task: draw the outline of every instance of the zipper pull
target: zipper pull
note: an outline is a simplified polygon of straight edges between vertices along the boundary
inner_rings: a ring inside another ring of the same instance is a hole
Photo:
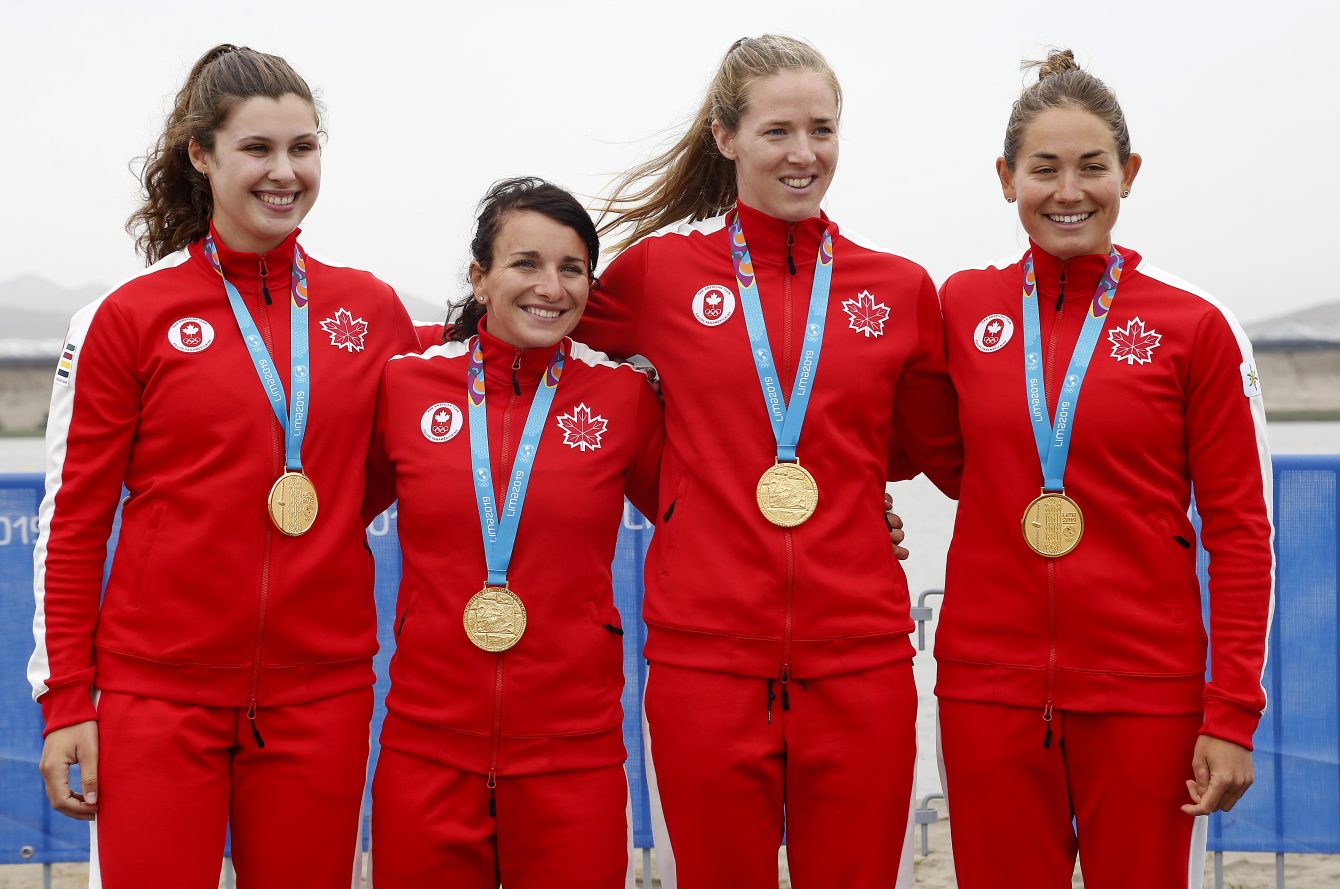
[[[1046,729],[1043,744],[1044,749],[1049,749],[1051,745],[1053,734],[1052,724],[1053,708],[1053,702],[1049,699],[1045,705],[1043,715],[1044,722],[1046,723]]]
[[[259,257],[259,267],[263,294],[266,305],[269,306],[273,304],[267,281],[268,271],[267,265],[264,256]]]
[[[496,818],[496,810],[497,812],[495,791],[496,785],[496,771],[491,769],[488,774],[487,783],[489,791],[488,813],[490,818]]]
[[[787,248],[786,258],[789,274],[793,276],[797,274],[797,269],[793,259],[792,250],[795,241],[794,234],[794,223],[788,225]]]
[[[247,717],[251,724],[251,731],[258,749],[264,749],[265,743],[256,725],[256,702],[254,696],[249,703]]]
[[[521,365],[522,353],[518,350],[515,354],[514,361],[512,365],[512,384],[515,396],[521,396],[521,389],[519,385],[518,374]]]
[[[781,699],[783,711],[789,711],[790,707],[789,692],[788,686],[789,682],[789,668],[784,668],[780,678],[781,684]]]
[[[1066,282],[1066,267],[1064,261],[1060,268],[1060,277],[1059,281],[1060,285],[1057,301],[1055,307],[1055,311],[1058,312],[1062,311]]]
[[[767,724],[772,725],[772,712],[773,704],[776,698],[774,691],[774,680],[770,678],[766,680],[767,688]]]

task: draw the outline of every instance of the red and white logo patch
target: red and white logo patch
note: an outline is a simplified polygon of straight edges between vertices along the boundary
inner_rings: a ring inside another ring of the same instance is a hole
[[[197,317],[189,317],[178,320],[171,325],[168,332],[168,339],[172,346],[181,352],[194,353],[202,351],[208,348],[214,340],[215,334],[213,327],[206,321]]]
[[[331,345],[352,352],[362,352],[365,346],[364,338],[368,331],[368,323],[360,318],[354,318],[348,310],[342,307],[335,312],[334,317],[320,321],[320,326],[330,337]]]
[[[1128,365],[1147,364],[1152,361],[1153,350],[1159,346],[1162,335],[1151,328],[1147,329],[1145,323],[1136,315],[1127,324],[1124,328],[1115,328],[1109,331],[1107,335],[1112,346],[1111,357],[1119,361],[1126,361]]]
[[[1005,346],[1011,340],[1014,330],[1014,324],[1011,318],[1002,314],[993,314],[985,317],[979,322],[974,332],[974,343],[981,352],[990,353],[997,351]]]
[[[421,420],[421,431],[428,440],[437,443],[445,442],[455,437],[462,427],[463,415],[459,407],[449,402],[440,402],[432,405],[423,414]]]
[[[601,441],[607,428],[607,422],[603,417],[596,415],[583,403],[578,403],[570,413],[559,416],[557,420],[558,427],[563,433],[564,438],[563,442],[570,447],[582,451],[595,450],[601,448]]]
[[[890,309],[884,304],[876,301],[871,293],[863,290],[853,299],[844,300],[842,306],[849,318],[849,327],[869,338],[877,338],[883,335],[885,322],[889,319]]]
[[[695,318],[703,325],[713,327],[722,324],[732,316],[736,307],[736,295],[729,287],[717,284],[705,286],[695,294],[692,303],[692,308]]]

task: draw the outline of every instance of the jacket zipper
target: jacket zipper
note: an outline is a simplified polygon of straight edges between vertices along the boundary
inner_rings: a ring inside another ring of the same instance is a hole
[[[259,270],[263,296],[266,305],[269,306],[273,304],[267,281],[268,273],[267,263],[263,255],[259,258]]]
[[[1046,698],[1043,711],[1045,727],[1043,747],[1050,748],[1053,736],[1053,724],[1054,690],[1057,656],[1056,621],[1055,560],[1046,559],[1047,585],[1048,649],[1046,676]],[[1066,261],[1061,262],[1059,276],[1059,287],[1052,327],[1050,332],[1044,382],[1054,379],[1054,361],[1056,341],[1063,317],[1066,282]],[[1054,423],[1054,412],[1051,419]]]
[[[490,817],[497,817],[496,788],[501,736],[501,714],[503,702],[504,652],[498,652],[496,659],[493,717],[490,748],[489,770],[486,783],[489,791],[488,812]],[[514,358],[512,364],[512,393],[503,412],[499,467],[506,470],[501,476],[504,480],[511,477],[508,457],[510,446],[510,414],[520,393],[518,374],[522,359],[522,351],[514,349]],[[507,486],[505,480],[502,492],[505,496]]]
[[[496,790],[501,732],[501,713],[503,701],[504,652],[499,652],[496,656],[494,701],[489,767],[486,783],[489,791],[488,810],[489,817],[497,818]]]
[[[783,536],[786,570],[783,648],[780,675],[781,688],[780,692],[782,711],[790,711],[789,686],[791,667],[793,624],[793,607],[795,580],[793,529],[784,529]],[[787,273],[783,278],[783,367],[789,369],[793,367],[792,350],[792,278],[796,273],[792,252],[795,236],[795,222],[787,225]]]
[[[268,612],[269,577],[274,527],[266,515],[261,576],[259,609],[253,655],[252,673],[247,714],[254,740],[258,749],[264,748],[265,743],[257,725],[258,689],[262,647]],[[274,353],[268,313],[258,305],[258,311],[261,317],[260,329],[269,355]],[[284,466],[276,425],[271,423],[272,465]],[[266,268],[263,255],[260,259],[260,268],[263,292],[266,304],[270,305],[270,298],[265,283]]]

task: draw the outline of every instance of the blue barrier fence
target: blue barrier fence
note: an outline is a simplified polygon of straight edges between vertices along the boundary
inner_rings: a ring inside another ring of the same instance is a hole
[[[1340,852],[1340,623],[1337,619],[1340,584],[1340,505],[1337,501],[1340,457],[1276,457],[1277,599],[1265,682],[1271,706],[1256,735],[1256,785],[1234,811],[1211,819],[1210,848],[1217,851]],[[37,531],[36,511],[42,494],[42,478],[36,474],[0,475],[0,690],[4,702],[0,714],[0,863],[80,861],[88,856],[88,828],[50,810],[36,768],[41,746],[40,710],[31,703],[24,667],[32,645],[32,550]],[[641,563],[652,531],[631,508],[627,509],[614,566],[615,597],[625,624],[624,729],[633,808],[635,845],[643,849],[652,845],[639,716],[646,666],[640,655],[646,632],[639,618],[642,593]],[[369,540],[377,561],[377,594],[382,650],[376,659],[378,701],[372,737],[380,731],[388,661],[393,646],[391,628],[400,563],[394,506],[369,527]]]

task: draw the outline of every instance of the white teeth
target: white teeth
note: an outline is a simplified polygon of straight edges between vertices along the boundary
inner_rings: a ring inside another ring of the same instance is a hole
[[[808,186],[817,178],[812,176],[803,178],[791,178],[783,177],[782,180],[785,185],[795,188],[802,188]]]
[[[561,312],[557,310],[550,310],[537,307],[525,307],[524,310],[528,313],[544,319],[554,319],[560,316]]]
[[[293,204],[296,199],[296,194],[277,195],[266,193],[257,193],[257,196],[265,203],[277,206],[285,206]]]
[[[1055,214],[1048,214],[1048,218],[1055,222],[1065,224],[1072,224],[1084,221],[1091,217],[1093,213],[1063,215]]]

